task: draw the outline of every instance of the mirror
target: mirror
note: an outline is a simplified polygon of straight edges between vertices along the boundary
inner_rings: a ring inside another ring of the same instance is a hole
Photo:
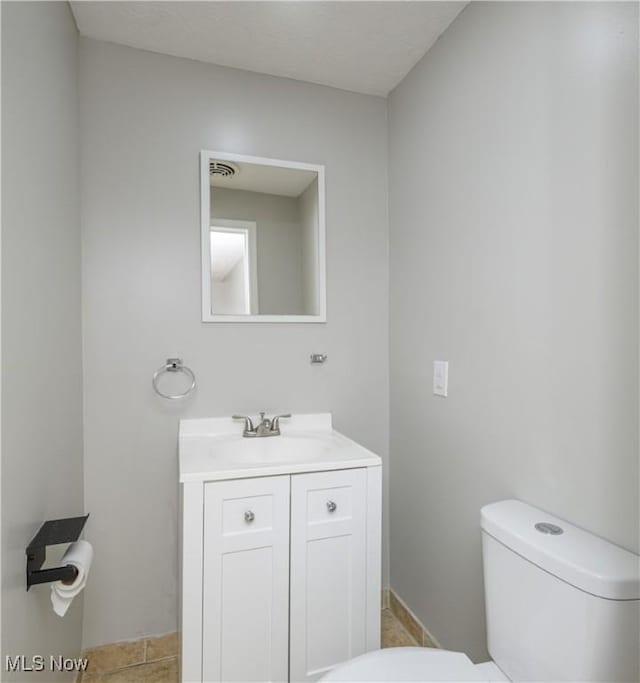
[[[202,151],[201,156],[202,271],[203,322],[326,322],[325,265],[324,166],[209,151]]]

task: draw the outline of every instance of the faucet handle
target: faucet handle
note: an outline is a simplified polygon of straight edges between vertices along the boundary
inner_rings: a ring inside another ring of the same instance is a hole
[[[291,418],[291,414],[279,414],[281,415],[274,416],[271,422],[273,431],[278,430],[279,432],[279,420],[282,418]]]
[[[231,419],[238,420],[244,420],[245,424],[244,429],[245,433],[251,432],[255,432],[254,426],[250,417],[241,415],[233,415]]]

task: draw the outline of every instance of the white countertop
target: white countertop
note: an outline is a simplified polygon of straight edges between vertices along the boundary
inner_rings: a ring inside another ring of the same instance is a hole
[[[281,436],[249,438],[242,437],[243,422],[225,418],[191,419],[180,421],[179,438],[179,482],[211,481],[318,471],[381,466],[380,457],[333,429],[330,413],[320,414],[295,415],[280,421]]]

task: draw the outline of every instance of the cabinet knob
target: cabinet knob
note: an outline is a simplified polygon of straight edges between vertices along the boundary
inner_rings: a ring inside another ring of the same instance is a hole
[[[251,510],[247,510],[244,514],[244,518],[246,523],[250,523],[254,521],[255,517],[255,515]]]
[[[337,509],[337,507],[336,503],[330,500],[331,501],[327,501],[326,505],[329,512],[332,513]]]

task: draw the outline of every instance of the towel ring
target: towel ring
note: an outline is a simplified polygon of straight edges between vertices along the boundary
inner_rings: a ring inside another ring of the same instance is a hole
[[[153,389],[160,397],[171,400],[178,400],[187,397],[196,387],[196,380],[195,375],[191,369],[183,364],[182,358],[169,358],[164,366],[160,368],[154,373],[152,381]],[[191,380],[191,384],[185,392],[172,395],[166,394],[159,390],[157,383],[158,378],[165,372],[184,372]]]

